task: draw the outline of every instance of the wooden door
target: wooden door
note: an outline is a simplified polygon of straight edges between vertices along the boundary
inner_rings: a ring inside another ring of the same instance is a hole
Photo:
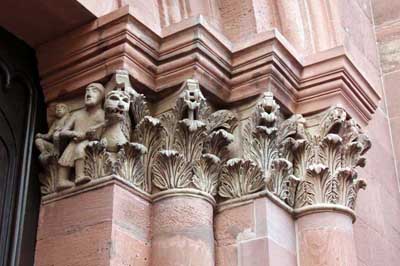
[[[33,265],[34,248],[40,198],[39,187],[37,179],[37,165],[33,148],[33,138],[39,123],[43,123],[44,110],[43,97],[41,96],[34,50],[0,27],[0,266]]]

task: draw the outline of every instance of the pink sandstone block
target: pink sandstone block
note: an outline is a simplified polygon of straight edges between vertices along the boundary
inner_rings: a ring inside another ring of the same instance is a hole
[[[240,233],[247,230],[254,231],[254,215],[253,204],[248,204],[246,205],[226,210],[216,214],[215,221],[215,236],[218,246],[224,246],[236,243],[236,239],[239,234]]]
[[[239,265],[244,266],[260,266],[271,265],[268,263],[269,259],[268,249],[268,240],[265,238],[258,238],[260,239],[255,239],[247,241],[244,241],[239,244],[239,261],[240,261]]]
[[[215,219],[216,251],[216,257],[217,266],[223,266],[248,265],[255,266],[259,265],[278,266],[282,265],[289,266],[296,266],[296,239],[294,221],[291,215],[265,197],[254,200],[247,204],[222,211],[217,214]]]
[[[69,266],[136,265],[144,266],[149,265],[150,242],[149,234],[150,226],[150,204],[145,200],[140,198],[116,183],[110,183],[104,186],[80,193],[61,198],[51,202],[45,202],[41,207],[37,239],[35,259],[35,266]]]
[[[393,118],[400,117],[400,105],[398,99],[400,99],[400,91],[398,85],[400,82],[400,71],[396,71],[396,72],[389,73],[385,75],[383,75],[383,79],[386,97],[388,113],[390,118]],[[392,133],[397,132],[398,132],[398,130],[397,130]]]
[[[238,261],[238,251],[237,246],[238,245],[234,244],[232,245],[220,246],[216,246],[216,265],[219,266],[237,266],[239,262]]]

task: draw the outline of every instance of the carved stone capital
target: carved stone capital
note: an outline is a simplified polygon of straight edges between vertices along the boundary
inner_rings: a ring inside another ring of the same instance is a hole
[[[241,122],[241,127],[234,133],[239,123],[235,115],[230,110],[213,110],[201,92],[199,84],[196,80],[187,80],[178,92],[173,107],[156,117],[152,116],[145,97],[134,90],[130,83],[129,74],[125,71],[117,71],[105,87],[108,91],[104,106],[104,122],[86,132],[77,135],[71,130],[66,132],[82,139],[85,153],[81,181],[89,182],[109,176],[117,176],[140,191],[161,195],[173,194],[183,190],[185,195],[193,192],[217,200],[236,201],[258,194],[264,194],[274,198],[296,214],[303,210],[323,207],[347,209],[351,212],[355,207],[358,191],[366,186],[365,181],[357,178],[357,167],[366,165],[364,155],[371,146],[370,141],[353,119],[340,107],[333,107],[323,112],[307,117],[297,114],[287,117],[281,111],[280,105],[275,100],[271,92],[267,92],[260,96],[249,117]],[[42,192],[47,195],[56,191],[58,174],[57,153],[47,152],[46,147],[53,149],[53,144],[38,140],[38,147],[43,148],[42,160],[45,170],[41,176]],[[231,153],[228,147],[234,140],[234,136],[239,136],[235,144],[240,145],[238,158],[231,158]],[[85,182],[76,182],[75,187]],[[39,135],[43,140],[47,135]]]
[[[366,186],[365,181],[357,178],[357,166],[365,166],[365,160],[362,156],[370,148],[371,144],[368,138],[357,124],[349,116],[342,107],[333,107],[321,113],[305,118],[297,113],[286,119],[281,112],[279,105],[274,99],[272,94],[268,92],[261,97],[247,121],[243,122],[242,142],[243,146],[243,159],[231,159],[224,165],[220,180],[221,184],[219,190],[220,196],[227,199],[239,198],[265,189],[280,199],[283,203],[288,205],[297,213],[306,208],[328,207],[332,209],[332,205],[349,210],[349,212],[354,209],[358,191]]]
[[[161,148],[156,157],[153,174],[153,183],[156,188],[160,190],[185,189],[192,188],[209,194],[213,196],[217,195],[217,189],[219,182],[219,177],[221,170],[221,166],[228,158],[229,154],[227,147],[233,140],[233,132],[238,124],[234,114],[227,110],[221,110],[213,112],[201,92],[198,82],[194,80],[187,80],[183,85],[181,89],[181,93],[176,100],[175,105],[172,109],[162,114],[160,118],[163,130],[163,135]]]
[[[296,165],[294,174],[300,179],[296,192],[295,209],[322,204],[332,204],[354,209],[357,196],[359,189],[367,187],[365,181],[357,178],[357,167],[365,165],[365,158],[361,157],[368,151],[371,146],[371,142],[351,118],[350,119],[344,109],[340,107],[333,107],[323,113],[308,118],[311,124],[307,130],[305,135],[298,139],[290,139],[295,144],[292,150],[294,165]]]

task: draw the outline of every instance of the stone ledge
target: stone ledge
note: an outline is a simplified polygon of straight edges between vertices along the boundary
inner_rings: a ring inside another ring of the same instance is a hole
[[[120,177],[116,175],[111,175],[109,176],[103,177],[90,182],[86,184],[80,186],[76,186],[62,191],[42,196],[42,205],[44,205],[70,197],[82,193],[93,190],[98,190],[96,189],[102,188],[109,185],[117,185],[126,189],[133,193],[135,195],[151,203],[151,195],[144,191],[132,185],[128,182]]]
[[[251,203],[259,198],[266,197],[272,201],[277,206],[291,215],[296,219],[306,215],[314,213],[329,212],[338,212],[347,215],[352,219],[353,223],[356,221],[356,216],[355,212],[351,209],[347,207],[334,204],[319,204],[295,209],[283,203],[280,199],[270,192],[266,190],[236,199],[220,202],[217,207],[217,212],[222,212],[226,210],[233,209]]]
[[[248,204],[259,198],[266,197],[283,210],[287,212],[297,219],[298,218],[308,214],[314,213],[334,211],[343,213],[350,216],[354,223],[356,219],[354,211],[346,207],[333,204],[321,204],[295,209],[282,202],[279,198],[269,191],[265,190],[239,198],[225,201],[218,203],[208,194],[195,189],[173,189],[152,194],[145,192],[129,183],[117,175],[111,175],[90,182],[84,185],[78,187],[74,187],[63,191],[46,195],[42,197],[42,205],[46,205],[78,194],[102,188],[109,185],[117,185],[126,189],[135,195],[151,203],[167,198],[179,196],[200,198],[205,200],[215,207],[216,207],[217,212],[221,212],[244,205]]]
[[[38,54],[42,84],[47,101],[52,101],[79,94],[88,83],[106,79],[118,69],[125,68],[130,72],[134,85],[151,99],[156,100],[165,95],[167,89],[178,86],[188,78],[198,79],[202,87],[215,97],[215,100],[223,104],[235,102],[258,95],[266,90],[273,91],[277,98],[290,112],[306,114],[318,111],[339,103],[362,125],[367,124],[377,107],[380,97],[377,91],[361,73],[349,58],[344,48],[340,47],[302,59],[280,33],[274,30],[241,43],[233,43],[211,27],[202,17],[195,17],[172,26],[160,33],[154,32],[132,16],[128,6],[105,16],[62,37],[39,47]]]
[[[152,194],[152,201],[155,202],[160,201],[167,198],[176,197],[190,197],[203,199],[208,202],[214,207],[216,206],[216,202],[214,198],[209,194],[198,190],[196,189],[187,188],[185,189],[171,189],[164,191],[159,192]]]
[[[317,205],[304,207],[296,209],[293,210],[293,214],[296,219],[309,214],[325,212],[337,212],[342,213],[350,217],[351,218],[353,223],[356,221],[356,216],[355,212],[351,209],[347,207],[342,206],[333,204],[319,204]]]

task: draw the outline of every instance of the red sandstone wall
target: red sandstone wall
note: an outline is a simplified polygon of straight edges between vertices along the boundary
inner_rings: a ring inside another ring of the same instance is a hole
[[[400,199],[398,177],[396,171],[396,162],[394,154],[400,155],[400,124],[395,122],[400,121],[400,104],[397,84],[400,84],[400,27],[396,25],[395,20],[400,21],[400,2],[387,0],[372,0],[373,16],[367,10],[370,1],[357,1],[360,7],[364,7],[365,18],[370,22],[374,23],[379,49],[379,54],[374,54],[372,40],[366,41],[372,37],[365,36],[365,31],[369,31],[364,24],[349,24],[359,28],[360,33],[352,36],[355,40],[360,50],[375,68],[380,55],[380,62],[378,66],[382,71],[383,89],[382,93],[384,97],[373,119],[368,126],[368,133],[371,138],[373,146],[367,156],[369,160],[367,166],[360,174],[367,179],[368,184],[367,191],[360,194],[357,209],[358,218],[355,227],[355,235],[359,266],[386,265],[399,265],[400,259]],[[392,144],[391,132],[394,138]]]
[[[108,4],[97,5],[93,0],[80,0],[85,6],[99,16],[106,14],[124,4],[131,4],[136,16],[145,24],[156,31],[192,16],[202,15],[209,19],[214,27],[221,30],[228,38],[234,41],[246,39],[275,28],[279,30],[298,51],[303,56],[340,46],[344,46],[354,62],[382,96],[383,100],[367,129],[373,143],[372,150],[367,154],[368,160],[367,167],[360,172],[360,176],[368,181],[367,191],[360,192],[357,210],[358,217],[354,230],[359,266],[376,266],[381,265],[396,266],[400,264],[400,202],[399,185],[396,166],[400,167],[400,105],[398,84],[400,84],[400,1],[394,0],[320,0],[277,1],[271,0],[223,0],[207,1],[208,4],[200,5],[198,1],[159,0],[139,1],[130,0],[124,1],[103,1]],[[217,215],[215,228],[221,230],[216,233],[217,247],[217,254],[225,252],[233,256],[218,256],[220,265],[236,265],[228,259],[235,257],[238,249],[244,254],[250,250],[251,256],[255,254],[247,247],[251,245],[261,246],[267,242],[277,244],[283,254],[290,254],[286,258],[293,260],[293,246],[286,247],[288,240],[271,237],[275,232],[284,231],[287,224],[281,223],[269,231],[256,231],[255,224],[260,223],[260,219],[273,219],[253,215],[255,206],[242,206],[243,215],[231,217],[228,210]],[[224,228],[224,219],[230,219],[238,225],[233,228]],[[246,228],[255,231],[256,235],[245,235]],[[375,42],[378,41],[379,53]]]

